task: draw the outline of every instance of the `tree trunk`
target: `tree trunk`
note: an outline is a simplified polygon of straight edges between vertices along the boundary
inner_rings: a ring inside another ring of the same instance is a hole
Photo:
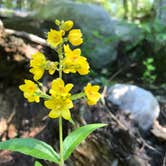
[[[156,11],[156,18],[163,22],[164,24],[166,21],[166,0],[155,0],[154,3],[154,4]]]
[[[22,0],[17,0],[17,8],[20,9],[22,8]]]
[[[127,0],[123,0],[124,13],[124,19],[128,19],[128,5]]]

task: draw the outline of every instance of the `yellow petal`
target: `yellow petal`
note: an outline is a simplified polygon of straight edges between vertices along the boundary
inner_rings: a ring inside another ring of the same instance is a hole
[[[48,116],[51,118],[57,118],[61,116],[61,111],[57,110],[52,110],[50,111]]]
[[[78,48],[73,50],[73,54],[79,56],[81,55],[81,49]]]
[[[61,113],[63,118],[67,120],[70,120],[71,118],[71,114],[69,110],[67,109],[68,110],[63,110],[62,113]]]
[[[89,73],[89,67],[90,69],[89,64],[87,61],[85,57],[81,56],[80,55],[79,62],[79,68],[77,70],[80,75],[85,75]]]
[[[65,47],[64,48],[65,56],[68,56],[72,54],[72,50],[68,44],[63,46]]]
[[[24,85],[20,85],[19,88],[22,92],[23,91],[25,90],[25,86]]]
[[[87,104],[90,105],[95,105],[97,102],[96,101],[88,100],[87,99]]]
[[[56,103],[55,104],[54,100],[48,100],[44,102],[44,105],[49,109],[53,109],[54,108]]]
[[[69,20],[67,21],[65,21],[62,26],[62,29],[66,31],[69,31],[73,26],[73,21]]]
[[[68,39],[73,46],[77,46],[83,43],[82,34],[80,30],[81,29],[73,29],[69,32]]]
[[[56,47],[61,43],[62,43],[62,39],[63,31],[57,31],[52,29],[48,32],[48,36],[47,40],[48,44],[49,44],[53,47],[55,48]]]
[[[67,74],[70,73],[76,73],[76,69],[74,68],[68,68],[64,67],[63,72]]]
[[[40,100],[39,96],[35,96],[35,102],[38,103],[40,102]]]
[[[94,85],[96,86],[92,86],[89,82],[86,87],[84,89],[87,99],[87,103],[90,105],[92,105],[96,104],[98,100],[99,100],[101,96],[99,92],[98,93],[99,87],[100,86]]]
[[[58,86],[59,87],[64,87],[64,81],[60,78],[56,78],[58,79],[54,79],[52,82],[52,89],[56,90]]]
[[[73,84],[70,83],[66,85],[65,88],[68,93],[73,87]]]
[[[37,80],[41,79],[44,73],[44,70],[36,70],[34,74],[34,78],[33,76],[34,80],[38,81]]]
[[[30,61],[30,67],[40,67],[44,65],[45,65],[46,62],[45,55],[40,52],[38,52],[32,55],[32,59]]]

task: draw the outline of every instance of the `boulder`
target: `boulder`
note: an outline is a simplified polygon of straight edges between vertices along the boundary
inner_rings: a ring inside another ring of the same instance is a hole
[[[114,22],[115,33],[118,39],[123,42],[127,43],[131,43],[129,44],[132,45],[135,43],[138,43],[143,37],[143,30],[142,32],[141,28],[138,27],[138,25],[131,23],[125,22],[127,21],[122,21],[116,20],[115,24]]]
[[[118,106],[119,106],[120,109],[126,113],[131,115],[131,119],[138,123],[139,127],[143,129],[143,130],[147,130],[151,128],[153,125],[154,121],[158,118],[160,110],[159,104],[155,97],[153,96],[151,92],[139,87],[134,85],[122,84],[116,84],[114,85],[108,89],[108,101],[109,101]]]

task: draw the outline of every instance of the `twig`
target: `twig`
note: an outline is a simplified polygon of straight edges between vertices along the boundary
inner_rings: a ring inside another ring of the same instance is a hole
[[[105,102],[106,101],[102,102],[102,106],[103,105],[110,116],[120,127],[126,131],[129,129],[126,127],[124,126],[126,125],[124,125],[117,119],[115,115],[114,116],[106,105]],[[101,99],[101,101],[102,101],[102,100]]]
[[[16,113],[15,107],[11,114],[7,120],[7,121],[8,126],[13,119]]]
[[[140,138],[136,140],[139,142],[140,142],[141,140],[144,145],[145,146],[150,149],[160,154],[161,154],[161,152],[157,150],[152,146],[147,143],[146,142],[141,136],[139,132],[139,136]],[[140,141],[138,140],[140,139]]]
[[[14,35],[25,38],[31,41],[44,46],[48,46],[48,45],[45,39],[42,38],[36,35],[22,31],[18,31],[10,29],[5,29],[5,32],[10,35]]]
[[[108,112],[111,117],[120,127],[126,131],[129,129],[123,125],[116,117],[116,116],[112,114],[110,110],[108,110]]]

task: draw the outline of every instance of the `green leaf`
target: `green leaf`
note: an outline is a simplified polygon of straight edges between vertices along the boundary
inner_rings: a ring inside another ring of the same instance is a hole
[[[43,166],[40,162],[36,161],[35,160],[35,165],[33,166]]]
[[[8,140],[4,142],[0,142],[0,150],[8,150],[22,153],[40,159],[48,160],[57,163],[59,163],[59,155],[55,152],[51,146],[42,141],[36,139],[30,138],[18,138],[14,139]]]
[[[151,65],[148,65],[147,68],[150,72],[151,71],[155,70],[155,67]]]
[[[91,133],[98,128],[105,126],[107,125],[105,124],[101,124],[102,123],[98,124],[92,124],[86,125],[82,127],[78,128],[67,136],[65,139],[63,144],[64,148],[64,153],[63,155],[65,160],[68,159],[71,154],[77,146],[78,145]]]
[[[147,62],[150,63],[154,62],[154,59],[153,58],[149,58],[148,57]]]

